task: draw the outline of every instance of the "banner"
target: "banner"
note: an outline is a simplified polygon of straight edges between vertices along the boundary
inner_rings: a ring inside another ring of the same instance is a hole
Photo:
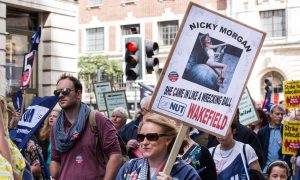
[[[287,109],[300,108],[300,81],[298,80],[296,81],[284,81],[284,94],[285,108]]]
[[[257,116],[256,110],[250,95],[248,89],[246,88],[243,93],[240,101],[238,106],[240,114],[239,119],[240,123],[243,125],[248,125],[258,121],[259,119],[258,114]]]
[[[285,121],[283,127],[283,137],[282,150],[282,154],[286,154],[295,155],[300,147],[300,122],[294,121]]]
[[[53,96],[46,96],[44,97],[36,97],[33,101],[31,105],[27,108],[22,116],[22,117],[18,124],[16,137],[14,140],[19,149],[22,149],[27,142],[40,126],[44,121],[45,119],[52,110],[57,103],[58,101],[57,97]]]
[[[224,136],[235,114],[238,102],[246,84],[264,40],[266,33],[212,11],[194,3],[190,3],[174,42],[166,63],[158,81],[150,106],[153,111],[158,113],[180,121],[210,134],[219,135]]]

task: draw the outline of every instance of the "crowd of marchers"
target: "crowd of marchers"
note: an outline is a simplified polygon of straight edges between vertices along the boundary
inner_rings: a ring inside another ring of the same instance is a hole
[[[19,115],[11,104],[3,97],[0,102],[0,179],[39,179],[67,180],[80,179],[128,180],[147,179],[169,180],[176,179],[192,180],[202,179],[206,180],[249,179],[257,180],[264,179],[299,179],[300,165],[300,152],[293,156],[282,154],[283,124],[284,119],[300,121],[300,111],[296,113],[295,117],[287,117],[288,113],[282,104],[276,104],[267,112],[259,108],[257,110],[259,121],[248,126],[240,125],[238,109],[225,137],[216,137],[205,133],[193,128],[189,128],[173,164],[170,173],[164,171],[180,127],[181,123],[152,112],[148,108],[152,96],[144,97],[140,103],[140,108],[133,120],[129,120],[128,111],[121,107],[116,108],[109,119],[104,113],[93,110],[86,104],[82,102],[82,83],[75,77],[64,73],[57,82],[54,94],[58,99],[58,105],[51,111],[41,127],[28,141],[25,147],[20,151],[11,139],[18,123]]]

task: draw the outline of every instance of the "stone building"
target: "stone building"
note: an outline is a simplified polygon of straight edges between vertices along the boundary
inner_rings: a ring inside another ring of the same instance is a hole
[[[52,95],[58,78],[63,72],[77,73],[78,41],[78,2],[75,0],[42,0],[36,1],[14,0],[0,0],[0,65],[1,75],[6,77],[13,93],[18,90],[23,67],[24,54],[29,53],[31,45],[31,38],[39,26],[42,28],[42,32],[38,52],[32,68],[32,76],[30,86],[26,91],[29,98],[37,95],[41,96]]]
[[[160,63],[159,68],[162,69],[183,17],[188,4],[187,0],[88,0],[79,2],[79,8],[80,13],[79,18],[80,27],[79,30],[79,51],[81,55],[94,55],[99,54],[123,61],[124,44],[122,38],[127,35],[137,33],[146,39],[158,42],[160,49],[158,56]],[[275,101],[282,99],[282,87],[283,81],[299,79],[300,55],[300,25],[297,21],[297,16],[300,15],[300,2],[296,0],[196,0],[194,2],[208,8],[264,31],[268,33],[247,85],[253,99],[259,103],[264,99],[265,89],[264,79],[271,79],[275,95]],[[152,75],[146,74],[146,83],[156,85],[156,76]]]

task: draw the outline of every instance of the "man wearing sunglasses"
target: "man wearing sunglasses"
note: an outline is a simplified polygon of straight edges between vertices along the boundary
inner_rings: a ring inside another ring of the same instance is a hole
[[[280,104],[278,105],[274,105],[271,107],[269,115],[270,115],[270,120],[269,124],[263,127],[258,131],[258,135],[263,151],[264,165],[262,166],[263,172],[264,173],[266,173],[268,165],[275,160],[279,160],[277,159],[283,160],[289,164],[290,166],[290,160],[291,156],[282,154],[282,122],[285,112],[285,111],[284,107]]]
[[[111,121],[97,112],[95,117],[97,126],[99,130],[99,138],[98,149],[96,146],[95,138],[90,126],[89,119],[90,109],[86,104],[81,102],[82,94],[82,85],[78,79],[69,75],[63,74],[57,82],[56,89],[53,94],[58,97],[59,101],[58,102],[62,109],[51,131],[51,155],[50,172],[53,179],[61,179],[65,180],[78,179],[103,179],[110,180],[114,179],[121,165],[121,155],[120,146],[116,135],[116,131]],[[109,158],[109,159],[106,165],[103,155],[105,152]],[[105,151],[102,153],[96,153],[96,149],[100,151]],[[101,148],[99,142],[103,144]]]

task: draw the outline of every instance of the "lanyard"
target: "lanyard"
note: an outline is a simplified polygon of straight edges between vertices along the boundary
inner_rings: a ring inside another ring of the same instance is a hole
[[[168,158],[168,157],[167,155],[157,168],[155,172],[151,178],[151,180],[155,180],[157,175],[160,171],[162,171],[166,164],[166,162]]]

